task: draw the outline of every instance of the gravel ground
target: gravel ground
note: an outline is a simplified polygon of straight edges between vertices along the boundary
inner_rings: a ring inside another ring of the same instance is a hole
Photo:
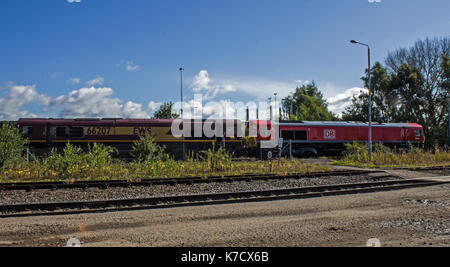
[[[450,195],[448,186],[434,186],[432,187],[354,195],[283,201],[178,208],[97,214],[72,215],[45,217],[0,219],[0,246],[65,246],[70,238],[78,238],[84,247],[91,246],[198,247],[254,247],[339,246],[351,246],[364,247],[369,239],[376,238],[380,240],[383,247],[388,246],[415,247],[419,246],[450,247]]]
[[[125,188],[116,188],[100,189],[96,188],[84,189],[56,190],[37,190],[29,192],[21,191],[8,191],[0,192],[0,204],[40,203],[47,202],[91,201],[96,200],[104,200],[134,198],[142,198],[198,194],[246,191],[255,191],[277,189],[337,184],[354,183],[399,179],[394,177],[382,178],[371,175],[361,175],[357,176],[339,176],[316,178],[310,178],[279,180],[256,181],[248,182],[218,183],[186,185],[178,185],[174,186],[166,185],[140,186]]]

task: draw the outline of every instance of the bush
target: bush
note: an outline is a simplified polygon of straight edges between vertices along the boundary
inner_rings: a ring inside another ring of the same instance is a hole
[[[367,145],[362,144],[355,142],[353,142],[345,145],[346,149],[344,153],[344,158],[350,161],[355,162],[366,162],[369,160],[368,153],[368,149]]]
[[[228,152],[224,149],[221,147],[216,152],[215,148],[204,151],[201,152],[200,159],[206,163],[208,167],[211,171],[226,171],[231,169],[232,167],[232,154]]]
[[[342,159],[334,162],[334,164],[341,165],[347,165],[363,167],[404,167],[427,166],[450,165],[450,153],[446,151],[443,151],[436,147],[434,151],[426,151],[416,147],[411,144],[408,144],[408,149],[404,150],[400,153],[393,153],[391,149],[381,144],[375,144],[371,162],[368,157],[368,150],[366,145],[355,143],[346,145],[346,150]]]
[[[2,123],[0,130],[0,167],[11,165],[16,163],[23,159],[23,153],[26,148],[27,143],[28,145],[28,140],[25,139],[20,129],[16,127],[10,123]]]
[[[75,176],[81,178],[91,178],[92,175],[101,176],[109,176],[112,163],[112,155],[115,151],[113,148],[100,144],[95,143],[93,146],[89,146],[89,150],[86,154],[81,148],[68,143],[64,149],[63,154],[59,154],[54,148],[48,157],[43,160],[43,167],[49,170],[51,176],[56,176],[60,178],[72,178]]]
[[[155,161],[169,158],[164,152],[165,148],[160,146],[154,142],[154,137],[150,135],[146,135],[148,136],[142,137],[138,141],[133,144],[132,149],[131,155],[139,162],[150,161]]]
[[[390,148],[386,146],[381,143],[375,143],[373,146],[373,152],[376,153],[392,153],[392,152],[391,148]]]

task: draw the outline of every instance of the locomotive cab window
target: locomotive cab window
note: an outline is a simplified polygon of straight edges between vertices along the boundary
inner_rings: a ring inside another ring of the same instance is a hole
[[[22,127],[22,131],[24,135],[28,136],[32,135],[32,127],[28,126],[24,126],[26,127]]]
[[[305,131],[283,131],[282,134],[282,138],[286,140],[307,141],[307,132]]]
[[[422,135],[422,131],[420,130],[416,130],[414,131],[415,137],[421,137]]]
[[[69,130],[69,134],[70,138],[83,138],[84,136],[84,131],[83,127],[70,127]]]
[[[295,134],[295,140],[305,141],[308,140],[307,137],[307,132],[305,131],[296,131]]]
[[[55,132],[55,137],[58,138],[66,138],[70,137],[68,135],[67,127],[56,127]]]
[[[282,138],[285,140],[292,140],[296,139],[294,137],[294,132],[292,131],[283,131],[282,134]]]

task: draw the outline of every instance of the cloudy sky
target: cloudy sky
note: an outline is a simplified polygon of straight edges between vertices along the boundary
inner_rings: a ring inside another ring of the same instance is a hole
[[[227,102],[260,102],[277,93],[279,99],[286,96],[299,85],[315,81],[328,100],[332,111],[338,113],[344,109],[352,95],[360,93],[362,85],[360,78],[367,64],[365,48],[349,44],[349,40],[355,39],[372,45],[373,61],[382,61],[389,51],[402,47],[410,47],[416,40],[430,37],[450,35],[450,2],[446,0],[246,0],[57,0],[2,0],[0,7],[0,120],[12,120],[22,117],[122,117],[141,118],[150,117],[160,104],[167,101],[177,102],[180,98],[180,66],[184,67],[184,101],[194,106],[194,94],[201,94],[204,101]]]

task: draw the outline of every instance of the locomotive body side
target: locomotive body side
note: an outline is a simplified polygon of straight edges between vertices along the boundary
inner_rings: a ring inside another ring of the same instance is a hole
[[[41,154],[53,147],[62,147],[69,143],[84,145],[91,143],[103,143],[117,148],[123,156],[128,157],[133,143],[137,141],[143,136],[152,135],[155,142],[165,147],[167,152],[172,155],[177,157],[181,157],[184,143],[186,152],[206,150],[214,146],[223,144],[229,150],[236,153],[240,153],[242,143],[242,139],[239,135],[242,124],[240,120],[229,120],[221,122],[223,125],[217,124],[217,126],[215,121],[209,122],[209,128],[219,131],[223,131],[223,137],[209,136],[205,136],[203,132],[203,127],[207,123],[204,121],[185,121],[181,124],[181,128],[187,126],[192,129],[191,136],[176,137],[172,134],[171,129],[174,120],[137,119],[26,119],[22,119],[17,123],[23,130],[32,145],[39,151],[37,154]],[[200,136],[195,134],[194,130],[200,128]]]
[[[293,154],[310,156],[324,154],[334,154],[343,152],[345,149],[345,144],[355,142],[367,142],[369,130],[368,124],[356,122],[279,122],[279,137],[283,139],[284,144],[291,142],[293,147]],[[374,124],[372,130],[372,139],[374,143],[381,143],[392,148],[397,148],[406,147],[409,143],[417,145],[423,144],[425,140],[423,133],[423,128],[421,125],[409,123],[398,123],[396,124]],[[260,142],[271,139],[260,135],[262,131],[266,131],[260,125],[267,125],[271,128],[270,122],[260,123],[253,122],[253,127],[258,124],[258,134],[257,141]],[[275,129],[271,129],[272,134]]]

